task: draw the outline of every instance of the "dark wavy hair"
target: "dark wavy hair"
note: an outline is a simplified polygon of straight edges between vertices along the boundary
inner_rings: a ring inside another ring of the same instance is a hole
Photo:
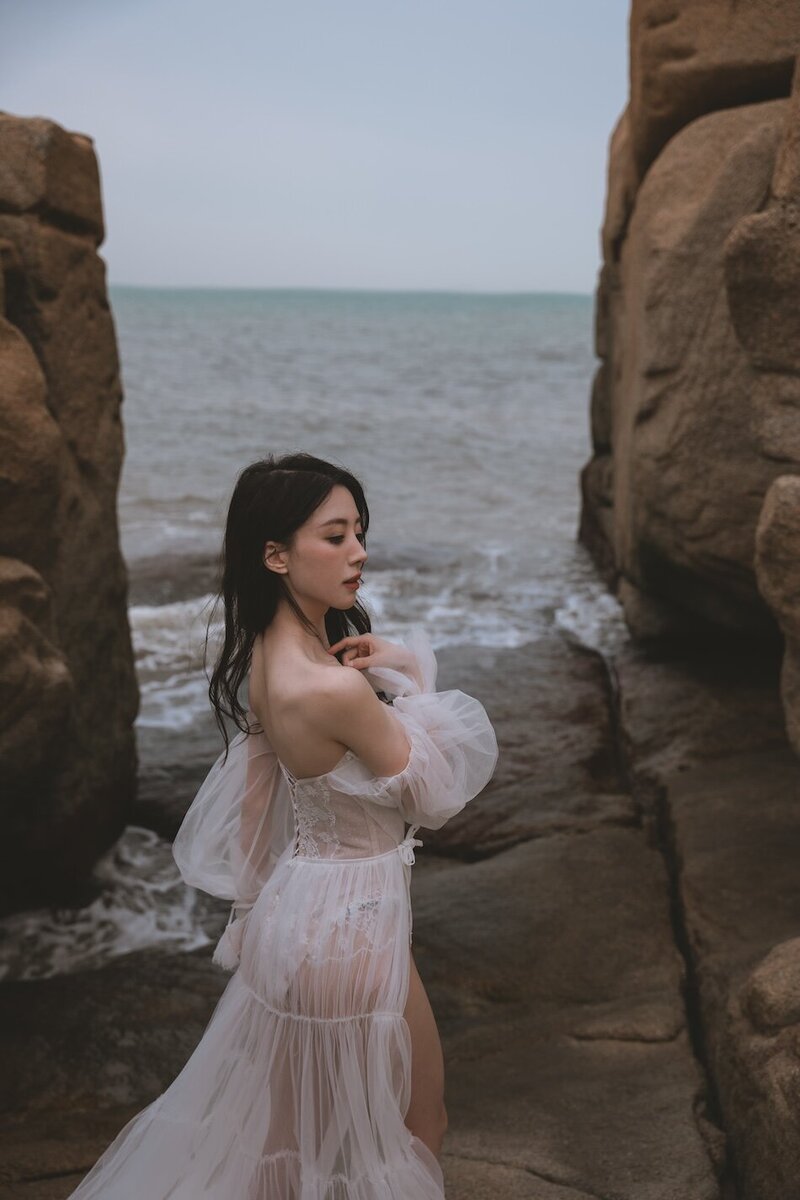
[[[285,598],[303,625],[313,632],[314,628],[290,593],[283,576],[268,569],[263,562],[263,547],[269,539],[291,546],[295,534],[338,483],[349,489],[361,519],[364,545],[369,522],[369,512],[362,486],[350,471],[312,455],[300,451],[275,458],[272,454],[245,467],[238,477],[229,504],[219,568],[221,579],[206,630],[204,665],[206,669],[209,631],[219,600],[224,604],[225,637],[209,682],[208,694],[225,743],[225,759],[230,745],[223,717],[228,717],[241,732],[253,733],[238,695],[249,669],[254,638],[270,625],[281,597]],[[330,645],[348,635],[371,632],[369,613],[356,600],[346,612],[330,607],[325,616],[325,626]]]

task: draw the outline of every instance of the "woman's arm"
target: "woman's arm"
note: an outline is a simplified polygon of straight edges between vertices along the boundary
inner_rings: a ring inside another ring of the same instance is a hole
[[[347,746],[374,774],[380,776],[393,775],[402,771],[408,762],[410,746],[401,724],[394,719],[390,707],[381,702],[365,677],[358,671],[327,672],[326,685],[318,690],[314,700],[314,723],[324,735]]]
[[[363,772],[346,769],[332,772],[332,786],[386,806],[399,808],[409,823],[437,830],[484,788],[493,775],[498,756],[497,737],[481,702],[459,690],[398,695],[390,707],[382,704],[367,683],[354,672],[336,673],[336,691],[332,689],[324,717],[330,736],[351,748],[361,764],[374,774],[372,779],[363,779]]]

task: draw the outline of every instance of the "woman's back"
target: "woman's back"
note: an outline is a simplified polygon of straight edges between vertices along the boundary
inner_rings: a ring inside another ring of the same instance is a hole
[[[338,680],[332,673],[347,670],[331,655],[329,662],[314,661],[296,646],[267,630],[255,638],[252,652],[249,682],[249,703],[278,758],[296,778],[307,778],[325,773],[336,765],[348,747],[324,733],[326,712],[335,703]]]

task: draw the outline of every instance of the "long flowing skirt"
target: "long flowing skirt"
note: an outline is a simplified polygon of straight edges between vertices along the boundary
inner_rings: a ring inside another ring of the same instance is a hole
[[[403,1123],[410,1102],[411,1042],[404,1010],[410,982],[410,869],[395,849],[380,855],[358,859],[290,858],[280,865],[264,887],[246,921],[240,963],[223,993],[196,1050],[167,1090],[125,1126],[72,1195],[73,1200],[362,1200],[444,1200],[443,1177],[436,1157]]]

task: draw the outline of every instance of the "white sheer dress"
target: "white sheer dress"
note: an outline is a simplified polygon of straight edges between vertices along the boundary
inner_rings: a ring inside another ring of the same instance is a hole
[[[405,728],[411,747],[408,765],[398,775],[376,778],[350,750],[325,775],[295,779],[278,760],[264,734],[237,734],[213,765],[187,813],[174,844],[174,856],[186,883],[232,901],[231,917],[213,958],[233,973],[192,1056],[168,1088],[124,1127],[71,1196],[78,1200],[443,1200],[443,1177],[437,1158],[403,1123],[410,1102],[411,1042],[404,1011],[409,985],[411,926],[410,879],[418,828],[438,829],[482,790],[493,774],[498,754],[495,732],[481,703],[460,690],[434,691],[438,665],[426,633],[416,625],[404,639],[421,664],[424,687],[403,673],[382,668],[363,672],[376,690],[393,697],[391,710]]]

